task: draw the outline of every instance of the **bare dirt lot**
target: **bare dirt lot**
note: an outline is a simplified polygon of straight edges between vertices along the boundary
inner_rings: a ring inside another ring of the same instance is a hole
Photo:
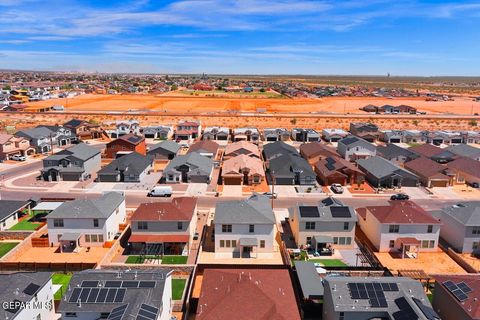
[[[103,111],[107,112],[138,111],[151,111],[171,113],[199,113],[236,111],[247,112],[255,112],[259,110],[264,110],[269,113],[351,113],[367,114],[358,109],[368,104],[381,105],[385,104],[398,105],[404,104],[417,107],[419,111],[425,111],[430,114],[471,114],[480,112],[480,102],[474,102],[471,98],[463,97],[456,97],[454,101],[427,101],[421,98],[396,98],[392,99],[384,98],[356,97],[331,97],[315,99],[307,99],[263,98],[257,99],[248,97],[230,98],[207,97],[162,95],[101,95],[88,94],[69,99],[55,99],[29,103],[28,106],[49,106],[59,104],[64,105],[69,112],[80,111]]]

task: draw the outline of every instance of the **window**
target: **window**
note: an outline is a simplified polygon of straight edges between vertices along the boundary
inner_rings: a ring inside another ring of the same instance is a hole
[[[223,225],[222,226],[222,232],[225,233],[231,233],[232,231],[232,225],[225,224]]]
[[[306,237],[306,243],[307,245],[311,245],[311,241],[312,237]]]
[[[265,248],[265,240],[260,240],[260,248]]]
[[[344,312],[340,312],[339,315],[339,320],[344,320],[345,318]]]
[[[434,248],[435,244],[435,241],[433,240],[422,240],[421,247],[424,248]]]
[[[137,221],[137,226],[138,230],[148,230],[148,223],[145,221],[139,221],[138,223]]]
[[[91,234],[93,235],[90,235],[91,242],[98,242],[98,238],[96,234]]]
[[[427,233],[432,233],[433,231],[433,225],[428,225],[427,229]]]
[[[249,227],[249,231],[250,233],[254,233],[255,231],[255,226],[252,224],[250,224]]]
[[[181,222],[177,222],[177,228],[178,230],[182,230],[183,228],[183,223]]]
[[[254,184],[255,183],[259,183],[260,181],[260,177],[258,176],[254,176],[253,179]]]
[[[91,242],[90,237],[90,235],[86,234],[85,237],[85,242]]]
[[[333,242],[335,245],[338,244],[339,238],[337,237],[333,237]]]
[[[472,250],[475,250],[480,248],[480,241],[474,241],[472,245]]]
[[[389,243],[389,248],[394,248],[395,244],[395,241],[394,240],[390,240]]]
[[[305,229],[308,230],[315,230],[315,222],[306,222]]]
[[[98,242],[102,242],[100,243],[104,242],[104,239],[102,234],[99,234],[98,237]]]
[[[231,241],[229,240],[225,240],[225,247],[229,247],[227,248],[231,247]]]
[[[474,226],[472,229],[472,234],[475,235],[480,235],[480,226]]]
[[[340,237],[339,240],[339,244],[341,245],[345,245],[345,237]]]
[[[93,226],[95,227],[99,227],[99,220],[97,219],[93,219]]]
[[[64,223],[63,219],[54,219],[54,227],[64,227]]]
[[[343,230],[344,228],[344,230],[348,230],[349,228],[349,222],[344,222]]]
[[[389,233],[399,233],[399,225],[389,225]]]
[[[220,247],[223,248],[225,247],[225,241],[224,240],[220,240]]]
[[[236,248],[237,244],[236,245],[236,240],[231,240],[231,244],[232,248]]]
[[[350,237],[346,237],[346,245],[351,245],[352,238]]]

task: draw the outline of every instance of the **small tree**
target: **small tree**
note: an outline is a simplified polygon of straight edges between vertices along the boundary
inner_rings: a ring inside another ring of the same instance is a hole
[[[297,119],[296,118],[292,118],[294,119],[291,119],[290,123],[291,121],[291,124],[295,125],[297,123]]]
[[[473,127],[477,126],[478,124],[479,123],[475,120],[473,119],[469,121],[469,125]]]

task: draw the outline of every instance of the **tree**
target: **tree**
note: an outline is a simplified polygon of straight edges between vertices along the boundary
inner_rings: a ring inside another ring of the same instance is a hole
[[[171,91],[175,91],[178,90],[178,86],[174,84],[173,84],[170,89]]]
[[[294,118],[290,121],[291,123],[291,124],[295,125],[297,123],[297,119],[295,118]]]
[[[476,120],[473,119],[469,121],[469,125],[473,127],[477,126],[478,124]]]
[[[9,85],[7,85],[3,87],[3,90],[11,90],[11,86]]]
[[[266,91],[264,90],[266,89],[262,88],[258,91],[264,93]]]

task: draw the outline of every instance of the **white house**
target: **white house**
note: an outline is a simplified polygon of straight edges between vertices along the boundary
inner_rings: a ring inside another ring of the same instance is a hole
[[[136,135],[141,135],[141,129],[139,121],[135,120],[124,120],[120,121],[116,121],[116,130],[114,133],[114,137],[119,137],[127,134],[132,133]]]
[[[264,254],[270,254],[276,250],[275,241],[275,218],[269,199],[262,195],[255,194],[248,199],[222,202],[217,203],[215,211],[214,225],[215,231],[215,253],[217,257],[226,254],[235,257],[258,257]]]
[[[21,210],[29,209],[30,202],[26,201],[0,200],[0,231],[8,230],[9,229],[19,222],[19,217]]]
[[[39,319],[56,319],[53,296],[54,292],[51,278],[52,272],[19,272],[19,273],[0,274],[0,297],[1,301],[0,318],[12,320]]]
[[[92,200],[88,199],[79,199],[65,202],[47,216],[49,242],[52,246],[60,244],[61,250],[65,252],[77,251],[79,247],[102,246],[104,242],[113,240],[115,236],[119,231],[119,225],[125,223],[126,215],[125,198],[123,194],[116,192],[104,193],[101,197]]]
[[[374,206],[356,209],[359,216],[359,225],[364,233],[379,252],[399,252],[403,255],[415,257],[418,252],[425,251],[437,251],[441,223],[430,214],[417,205],[412,202],[406,201],[398,201],[389,206]]]

